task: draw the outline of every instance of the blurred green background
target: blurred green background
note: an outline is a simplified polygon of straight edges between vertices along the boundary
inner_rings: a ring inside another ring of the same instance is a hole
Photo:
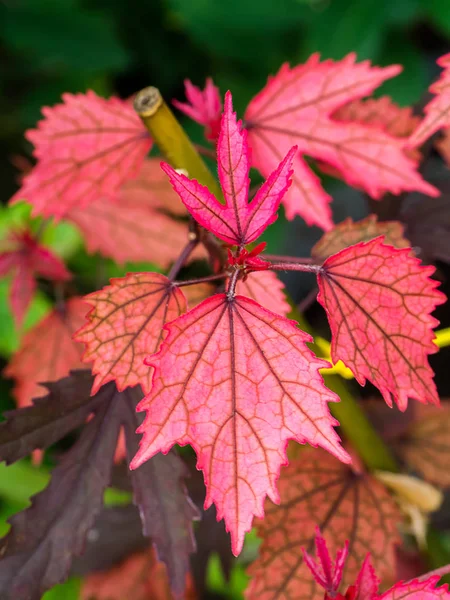
[[[399,104],[418,104],[424,99],[428,85],[439,72],[434,59],[450,50],[450,0],[0,0],[0,195],[4,205],[17,188],[16,157],[30,154],[30,149],[22,134],[39,120],[41,106],[57,103],[63,91],[82,92],[91,88],[101,95],[117,94],[125,98],[146,85],[157,85],[167,100],[184,98],[183,81],[186,77],[201,86],[207,76],[212,76],[222,92],[231,88],[236,109],[242,114],[248,102],[263,86],[268,75],[275,72],[284,61],[302,63],[313,51],[338,60],[353,50],[360,59],[369,59],[380,65],[399,63],[405,65],[403,74],[382,86],[381,93],[390,94]],[[30,494],[42,488],[47,479],[46,468],[34,471],[27,463],[0,469],[0,519],[24,506]],[[273,231],[273,251],[280,248],[282,238],[286,249],[301,255],[320,234],[319,230],[306,228],[298,218],[286,231],[284,219],[280,219]],[[350,212],[357,218],[367,209],[357,200],[358,194],[339,183],[328,182],[329,190],[335,197],[335,220],[339,221]],[[210,568],[210,588],[222,595],[237,598],[245,582],[242,570],[234,570],[231,587],[225,585],[216,561]],[[7,356],[18,342],[6,305],[6,285],[0,286],[0,314],[2,334],[1,354]],[[48,593],[45,600],[77,598],[77,581]],[[52,243],[61,253],[71,255],[69,233],[65,230]],[[30,324],[47,310],[48,301],[39,297],[28,319]],[[12,406],[8,382],[1,380],[0,410]],[[192,138],[203,143],[202,129],[183,120]],[[0,214],[0,234],[11,222],[11,212],[2,210]],[[78,269],[94,264],[79,261]]]

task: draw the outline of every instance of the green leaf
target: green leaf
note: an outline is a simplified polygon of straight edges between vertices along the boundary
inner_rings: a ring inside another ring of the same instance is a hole
[[[436,28],[450,38],[450,14],[448,0],[422,0],[423,6],[425,11]]]
[[[41,600],[78,600],[81,589],[81,579],[73,578],[62,584],[56,586],[47,592],[43,595]]]

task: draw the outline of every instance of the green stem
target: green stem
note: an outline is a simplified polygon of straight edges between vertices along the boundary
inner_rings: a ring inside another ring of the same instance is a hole
[[[217,181],[208,168],[180,124],[164,101],[158,89],[154,87],[146,87],[135,96],[134,107],[162,154],[175,169],[185,169],[190,177],[196,179],[208,188],[219,200],[223,197]]]
[[[159,91],[152,86],[138,93],[135,100],[135,108],[161,152],[175,168],[185,169],[190,176],[209,188],[219,199],[223,197],[216,181],[181,126],[163,100]],[[341,399],[340,403],[330,404],[330,409],[338,421],[344,433],[367,467],[371,470],[379,469],[390,471],[398,471],[398,466],[391,451],[371,425],[360,406],[340,377],[335,375],[325,375],[325,382]],[[296,319],[303,330],[313,333],[310,326],[294,306],[291,313],[292,318]],[[312,348],[320,357],[321,349],[313,343]]]

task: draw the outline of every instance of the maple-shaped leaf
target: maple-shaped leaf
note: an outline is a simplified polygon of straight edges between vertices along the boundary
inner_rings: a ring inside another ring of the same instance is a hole
[[[291,307],[286,298],[284,285],[273,271],[260,271],[262,272],[252,273],[247,276],[245,280],[239,280],[236,287],[237,293],[253,299],[267,309],[285,316],[291,312]]]
[[[99,97],[91,90],[84,94],[63,94],[63,103],[43,110],[44,119],[38,123],[38,128],[27,132],[26,138],[34,144],[34,154],[38,161],[33,170],[25,176],[21,188],[12,199],[13,202],[25,199],[33,205],[33,214],[62,217],[72,208],[86,206],[101,197],[114,197],[122,184],[127,180],[136,176],[152,144],[148,133],[130,103],[115,98],[105,99]]]
[[[96,393],[102,385],[110,381],[115,381],[119,390],[140,384],[145,391],[150,391],[152,372],[144,363],[144,358],[153,352],[157,352],[163,336],[163,326],[186,310],[186,303],[183,293],[164,276],[158,273],[132,273],[123,278],[112,279],[110,285],[85,297],[86,302],[93,307],[87,316],[88,321],[75,335],[76,340],[85,344],[83,362],[93,362],[93,372],[96,376],[92,393]]]
[[[63,306],[57,307],[46,317],[26,333],[19,348],[4,371],[5,376],[15,379],[13,394],[19,406],[25,406],[30,404],[32,399],[46,394],[47,390],[40,383],[45,382],[55,381],[69,374],[69,370],[85,367],[81,359],[83,346],[73,340],[73,335],[85,321],[85,316],[90,307],[82,298],[72,297]]]
[[[177,194],[173,190],[159,165],[161,161],[154,159],[149,159],[144,162],[142,170],[137,178],[123,185],[118,195],[118,203],[113,203],[107,198],[99,198],[87,207],[73,209],[65,217],[75,223],[82,233],[89,252],[99,252],[121,264],[127,262],[150,261],[165,268],[178,257],[186,243],[188,232],[187,224],[173,218],[169,214],[182,215],[187,213]]]
[[[200,224],[215,235],[229,244],[243,246],[257,239],[268,226],[276,220],[278,207],[291,182],[292,164],[295,148],[290,149],[280,163],[260,188],[253,199],[249,202],[249,175],[250,165],[247,133],[233,111],[231,93],[227,92],[217,148],[218,173],[226,205],[220,203],[209,191],[206,187],[176,171],[166,163],[161,164],[162,169],[168,174],[172,185],[191,214]]]
[[[245,598],[264,600],[323,600],[324,593],[316,583],[304,560],[303,547],[310,555],[314,550],[317,525],[320,529],[333,557],[348,539],[348,556],[343,573],[343,590],[355,581],[362,562],[370,550],[379,577],[385,580],[393,576],[394,565],[394,548],[399,539],[396,525],[401,519],[396,503],[384,486],[373,477],[365,473],[357,473],[331,456],[319,450],[306,449],[282,471],[278,484],[281,501],[279,507],[266,502],[265,518],[257,522],[258,533],[263,539],[259,557],[250,568],[252,578]]]
[[[398,65],[382,68],[372,67],[368,61],[355,64],[355,55],[351,54],[340,61],[325,60],[321,62],[316,53],[305,64],[292,68],[285,64],[275,77],[270,77],[266,87],[250,102],[245,115],[254,166],[265,176],[270,172],[293,144],[298,145],[298,153],[295,159],[293,185],[284,198],[287,219],[299,214],[310,225],[314,224],[328,231],[332,226],[330,199],[303,158],[308,155],[339,170],[347,183],[362,189],[377,200],[387,191],[397,193],[407,190],[418,190],[433,196],[438,194],[436,189],[425,182],[417,172],[415,162],[407,158],[403,150],[404,142],[379,129],[357,123],[342,123],[333,118],[333,113],[347,103],[369,94],[385,80],[399,73],[401,69]]]
[[[195,544],[191,521],[199,519],[199,512],[187,495],[184,481],[188,475],[188,470],[177,454],[171,452],[165,456],[159,453],[137,469],[131,472],[131,478],[134,494],[134,500],[140,511],[144,534],[150,537],[157,550],[159,559],[166,564],[172,589],[177,596],[181,596],[185,589],[190,556],[195,550]],[[135,390],[129,392],[128,396],[134,395],[134,399],[128,401],[128,409],[125,424],[126,442],[129,463],[138,451],[138,438],[135,433],[137,428],[142,422],[141,416],[136,413],[136,404],[142,397],[142,393]]]
[[[187,103],[180,102],[176,100],[172,101],[173,105],[192,119],[205,127],[205,138],[211,141],[216,141],[220,132],[220,126],[222,106],[222,102],[219,90],[214,84],[211,78],[207,78],[204,91],[192,84],[187,78],[184,82],[186,97],[188,101]]]
[[[424,107],[425,116],[408,140],[409,147],[417,147],[421,145],[432,135],[441,128],[448,128],[450,125],[450,54],[446,54],[438,59],[437,63],[444,69],[441,74],[440,79],[432,84],[428,90],[436,96]]]
[[[236,556],[241,550],[245,532],[249,530],[254,515],[262,516],[265,495],[278,501],[276,483],[281,465],[286,464],[286,446],[289,439],[325,448],[346,463],[351,459],[341,447],[333,426],[336,422],[330,415],[327,404],[339,398],[325,387],[318,370],[325,365],[305,346],[312,338],[297,328],[296,323],[263,308],[251,299],[239,296],[229,299],[226,294],[216,294],[166,326],[168,334],[158,354],[148,360],[155,370],[151,392],[139,405],[137,409],[147,411],[145,421],[138,431],[144,434],[139,451],[130,466],[135,469],[158,452],[166,452],[175,444],[191,444],[197,453],[197,467],[203,471],[207,488],[205,509],[215,502],[219,519],[224,518],[227,529],[231,534],[233,551]]]
[[[355,121],[383,129],[392,136],[397,137],[404,138],[409,136],[417,126],[420,121],[420,117],[415,116],[411,107],[402,107],[397,104],[388,96],[384,96],[379,98],[371,98],[364,100],[358,100],[348,103],[337,110],[332,116],[337,120],[347,122],[354,122]]]
[[[366,243],[362,242],[343,250],[327,259],[318,275],[319,291],[318,300],[326,310],[332,334],[331,347],[331,356],[334,363],[340,360],[352,371],[360,385],[364,385],[367,379],[379,389],[388,405],[392,406],[393,398],[401,410],[407,409],[408,397],[422,402],[440,404],[433,378],[433,373],[428,363],[428,355],[437,352],[432,328],[438,323],[430,314],[436,306],[445,302],[445,296],[436,289],[439,283],[429,277],[434,273],[434,267],[421,265],[408,248],[398,249],[383,244],[380,237]]]
[[[450,403],[441,401],[441,407],[432,407],[419,405],[415,407],[413,420],[401,435],[390,442],[404,462],[412,469],[417,472],[428,482],[444,488],[450,486]]]
[[[0,597],[5,600],[39,600],[44,592],[67,577],[73,556],[82,553],[86,536],[103,504],[103,494],[109,484],[114,453],[119,432],[121,407],[120,398],[113,398],[111,402],[103,403],[83,430],[79,439],[54,470],[48,487],[34,498],[30,508],[13,516],[11,520],[11,530],[0,544]]]
[[[0,253],[0,277],[12,273],[13,277],[9,298],[12,312],[17,323],[20,326],[36,289],[36,278],[40,276],[53,281],[66,281],[71,278],[71,274],[66,268],[63,262],[48,249],[41,245],[31,233],[27,230],[23,231],[12,232],[4,244],[6,247],[4,251]]]
[[[70,376],[62,379],[55,383],[46,383],[47,395],[34,400],[31,406],[4,413],[5,421],[0,424],[0,460],[10,464],[29,455],[34,449],[45,449],[64,437],[68,433],[85,422],[87,418],[104,399],[101,393],[95,398],[90,397],[93,379],[89,371],[73,371]]]
[[[378,222],[376,215],[372,214],[358,222],[355,222],[349,217],[337,225],[330,231],[325,233],[319,241],[314,246],[311,251],[311,255],[315,258],[322,260],[352,245],[362,242],[366,242],[380,236],[384,236],[384,243],[399,248],[410,247],[410,244],[404,236],[404,226],[399,221],[388,221]]]
[[[196,600],[197,596],[194,591],[191,580],[189,578],[189,586],[184,594],[176,596],[172,595],[166,571],[163,564],[159,562],[154,550],[150,548],[145,551],[131,555],[120,564],[107,571],[91,574],[83,583],[81,594],[81,600],[123,600],[129,598],[133,600],[171,600],[175,598],[187,600]]]
[[[424,581],[416,580],[408,582],[400,582],[384,593],[376,597],[376,600],[434,600],[439,599],[450,600],[450,595],[447,584],[437,588],[440,577],[438,576],[433,576]],[[365,598],[361,600],[366,600]]]

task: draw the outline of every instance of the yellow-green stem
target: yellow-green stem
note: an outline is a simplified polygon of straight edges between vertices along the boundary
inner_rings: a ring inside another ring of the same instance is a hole
[[[134,107],[161,152],[173,168],[186,170],[190,178],[196,179],[204,185],[218,198],[223,197],[216,179],[212,174],[180,124],[162,97],[158,89],[154,87],[147,87],[137,94],[134,101]]]
[[[190,176],[209,188],[218,198],[222,197],[218,184],[178,121],[165,103],[159,91],[153,87],[148,87],[138,93],[135,100],[135,110],[139,115],[163,155],[174,168],[185,169]],[[371,470],[379,469],[390,471],[398,471],[398,465],[389,449],[370,423],[359,405],[342,379],[335,375],[325,375],[325,383],[341,398],[341,402],[329,406],[339,423],[344,433],[367,467]],[[310,326],[295,307],[290,315],[298,321],[303,330],[313,333]],[[321,352],[319,347],[313,344],[314,351],[320,356]]]

